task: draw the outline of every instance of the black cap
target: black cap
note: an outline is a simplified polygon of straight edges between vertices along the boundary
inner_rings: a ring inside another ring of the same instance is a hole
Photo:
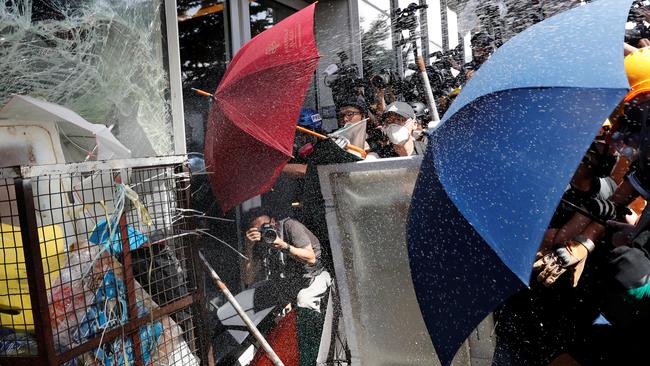
[[[351,99],[343,102],[338,106],[338,110],[346,106],[350,106],[358,108],[363,115],[367,116],[368,114],[368,107],[365,101],[358,99]]]
[[[396,101],[387,106],[383,114],[383,118],[389,113],[394,113],[402,117],[409,119],[415,119],[416,117],[415,113],[412,107],[408,104],[404,102]]]

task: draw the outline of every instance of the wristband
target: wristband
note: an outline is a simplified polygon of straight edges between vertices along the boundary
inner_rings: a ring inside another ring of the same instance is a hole
[[[595,248],[595,243],[590,239],[583,235],[578,235],[573,239],[584,246],[588,251],[590,254]]]

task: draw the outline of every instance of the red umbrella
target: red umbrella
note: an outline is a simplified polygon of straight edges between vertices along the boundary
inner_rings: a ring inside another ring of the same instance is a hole
[[[313,33],[314,3],[258,35],[241,48],[230,64],[214,96],[214,102],[209,114],[205,147],[205,159],[211,185],[223,213],[241,202],[269,190],[292,154],[295,130],[301,107],[312,76],[315,71],[319,57]]]

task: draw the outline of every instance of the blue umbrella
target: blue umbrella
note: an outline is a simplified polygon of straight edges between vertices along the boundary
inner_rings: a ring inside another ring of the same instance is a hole
[[[624,25],[632,0],[601,0],[557,15],[531,27],[507,42],[488,60],[468,83],[446,114],[439,129],[432,136],[413,195],[407,233],[413,282],[424,319],[440,360],[445,365],[449,364],[459,346],[482,319],[500,303],[528,283],[536,250],[565,189],[584,154],[603,122],[625,95],[629,87],[623,64]]]

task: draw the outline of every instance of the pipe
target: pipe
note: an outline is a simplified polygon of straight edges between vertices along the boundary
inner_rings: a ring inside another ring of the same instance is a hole
[[[308,129],[301,126],[296,126],[296,130],[311,135],[320,139],[330,139],[330,137],[320,134],[314,131]],[[349,144],[347,144],[345,148],[357,152],[362,155],[364,159],[367,155],[366,151],[362,148],[355,145]]]
[[[217,287],[219,288],[226,297],[229,302],[237,312],[255,338],[260,344],[273,364],[275,366],[284,366],[283,363],[245,312],[220,277],[207,261],[201,252],[199,250],[198,255],[203,265],[207,270],[208,274]]]
[[[425,93],[430,112],[430,116],[433,122],[439,122],[440,120],[437,108],[433,96],[431,87],[422,56],[418,56],[417,61],[420,74],[425,91]]]

